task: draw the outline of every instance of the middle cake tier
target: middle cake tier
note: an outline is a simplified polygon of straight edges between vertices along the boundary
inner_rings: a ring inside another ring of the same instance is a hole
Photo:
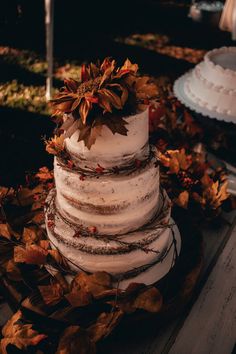
[[[76,169],[70,169],[67,165],[57,158],[55,158],[54,165],[54,173],[56,188],[56,206],[61,215],[73,224],[88,228],[93,227],[98,234],[103,234],[112,235],[121,234],[135,230],[147,223],[155,214],[158,208],[159,192],[159,168],[157,165],[155,156],[151,156],[140,165],[130,170],[114,173],[94,174],[84,175]]]

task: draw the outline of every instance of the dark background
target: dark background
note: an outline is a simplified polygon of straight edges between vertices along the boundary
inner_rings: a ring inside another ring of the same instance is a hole
[[[188,16],[190,1],[157,1],[145,0],[132,1],[126,0],[114,1],[75,1],[55,0],[54,56],[59,60],[75,60],[79,62],[95,60],[107,56],[114,56],[119,62],[127,57],[140,64],[141,70],[154,76],[168,75],[173,79],[181,74],[193,65],[189,62],[164,55],[144,48],[119,43],[114,40],[117,36],[124,37],[133,33],[158,33],[170,36],[172,45],[183,46],[198,49],[210,49],[224,45],[232,45],[229,33],[222,32],[217,28],[208,23],[204,25],[193,22]],[[1,121],[0,130],[0,164],[1,168],[0,185],[14,185],[23,183],[26,170],[35,171],[41,166],[46,165],[51,166],[52,158],[45,151],[41,137],[52,133],[53,125],[49,118],[25,111],[0,106]],[[44,1],[21,0],[2,0],[0,15],[0,45],[23,49],[30,49],[41,55],[45,55]],[[4,82],[16,78],[20,82],[27,84],[37,83],[41,86],[45,78],[36,78],[34,74],[23,70],[0,59],[0,82]]]

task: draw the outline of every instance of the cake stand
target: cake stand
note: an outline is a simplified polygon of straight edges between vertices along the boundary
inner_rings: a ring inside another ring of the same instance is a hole
[[[217,112],[209,110],[209,109],[202,107],[195,102],[191,100],[185,91],[185,84],[190,77],[192,73],[192,70],[190,70],[175,81],[173,88],[175,96],[179,99],[179,101],[190,109],[207,117],[227,122],[232,123],[236,123],[236,117],[231,116],[226,114],[221,114]]]

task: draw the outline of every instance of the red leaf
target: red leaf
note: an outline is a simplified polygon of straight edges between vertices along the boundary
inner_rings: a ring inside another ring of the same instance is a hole
[[[67,166],[72,169],[74,166],[74,162],[70,160],[67,161]]]
[[[81,81],[84,82],[89,80],[90,79],[88,69],[87,71],[86,65],[83,64],[81,68]]]
[[[97,232],[97,228],[95,226],[91,226],[87,228],[89,232],[94,234],[95,233]]]
[[[98,103],[98,98],[93,96],[90,96],[86,95],[86,100],[89,102],[94,103]]]
[[[103,173],[104,169],[100,164],[97,164],[97,167],[95,169],[97,173]]]

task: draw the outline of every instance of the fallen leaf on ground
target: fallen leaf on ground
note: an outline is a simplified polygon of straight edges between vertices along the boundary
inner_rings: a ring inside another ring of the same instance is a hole
[[[36,330],[32,329],[32,324],[22,324],[19,322],[22,317],[21,311],[17,311],[12,317],[6,324],[3,328],[2,333],[4,337],[1,341],[1,346],[0,346],[2,354],[8,354],[7,345],[11,344],[22,350],[26,350],[30,346],[36,346],[39,342],[48,337],[44,334],[39,334]]]
[[[94,324],[88,328],[88,333],[91,339],[95,343],[103,338],[107,337],[118,324],[121,320],[124,313],[120,310],[118,310],[113,312],[107,313],[102,313],[98,318],[95,324]]]

